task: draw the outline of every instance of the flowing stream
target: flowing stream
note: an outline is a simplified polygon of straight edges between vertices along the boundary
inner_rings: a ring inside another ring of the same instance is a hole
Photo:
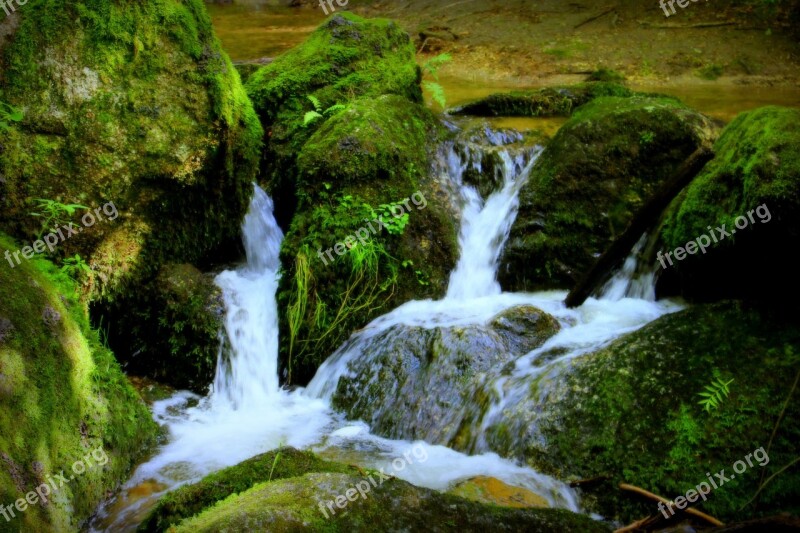
[[[100,509],[90,529],[94,531],[134,531],[161,494],[212,472],[283,445],[311,449],[325,457],[387,471],[416,485],[444,491],[457,482],[480,475],[497,478],[511,485],[525,487],[546,498],[551,506],[580,510],[575,493],[563,483],[492,453],[481,439],[481,430],[501,417],[504,408],[518,400],[528,380],[554,364],[536,364],[540,355],[558,348],[558,361],[589,352],[679,307],[672,303],[653,301],[652,277],[632,282],[636,259],[611,281],[599,298],[590,298],[581,308],[569,310],[562,304],[566,293],[557,291],[532,294],[503,293],[496,280],[497,262],[517,212],[517,193],[529,175],[541,148],[504,149],[507,140],[493,133],[488,144],[501,161],[494,167],[496,190],[484,200],[474,186],[463,182],[466,171],[480,171],[481,149],[443,146],[438,171],[460,191],[462,203],[461,258],[452,273],[446,297],[438,301],[411,301],[377,319],[355,334],[321,366],[308,388],[289,391],[280,388],[278,377],[278,332],[276,295],[279,264],[278,255],[283,235],[274,218],[272,199],[257,186],[242,229],[248,261],[238,269],[221,273],[215,281],[223,289],[227,312],[224,339],[212,392],[205,398],[184,391],[153,405],[154,418],[169,429],[169,440],[147,461],[139,466],[119,495]],[[339,378],[348,372],[348,363],[356,358],[371,358],[370,341],[377,335],[398,324],[428,328],[487,323],[499,312],[519,304],[532,304],[557,317],[563,329],[540,348],[517,360],[514,372],[492,376],[485,385],[498,390],[497,399],[480,420],[472,456],[436,444],[385,439],[372,434],[364,422],[348,421],[329,407]],[[425,446],[427,461],[410,464],[402,472],[391,472],[390,463],[413,446]]]

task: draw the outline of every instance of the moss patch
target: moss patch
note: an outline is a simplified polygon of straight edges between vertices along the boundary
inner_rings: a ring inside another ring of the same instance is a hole
[[[75,285],[46,261],[34,258],[12,268],[4,262],[0,270],[0,502],[14,502],[63,469],[69,479],[72,464],[98,448],[104,450],[110,461],[104,466],[96,465],[55,491],[47,506],[35,505],[10,522],[0,519],[0,531],[76,530],[81,522],[90,517],[98,504],[126,478],[134,465],[155,438],[156,426],[145,406],[126,379],[112,353],[100,343],[98,333],[89,327],[86,307],[80,303]],[[0,234],[0,254],[18,249],[17,243]]]

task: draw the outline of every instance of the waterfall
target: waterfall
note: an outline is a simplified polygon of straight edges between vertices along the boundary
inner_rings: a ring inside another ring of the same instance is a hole
[[[219,355],[211,402],[233,408],[266,404],[277,395],[279,389],[277,364],[278,342],[278,328],[276,294],[278,286],[279,253],[283,234],[274,217],[272,199],[258,186],[254,185],[254,197],[242,227],[247,263],[240,270],[223,272],[216,279],[216,283],[222,288],[227,312],[225,323],[226,336]]]

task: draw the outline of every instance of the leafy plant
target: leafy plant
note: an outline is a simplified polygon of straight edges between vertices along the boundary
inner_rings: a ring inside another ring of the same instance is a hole
[[[37,235],[40,238],[45,231],[49,231],[55,226],[61,226],[68,222],[68,217],[72,217],[78,209],[89,209],[88,207],[78,204],[63,204],[57,201],[39,198],[35,199],[38,203],[38,210],[41,212],[35,212],[29,213],[33,216],[40,217],[44,219],[41,227]]]
[[[422,83],[426,90],[430,93],[432,98],[444,109],[446,106],[446,98],[444,89],[439,82],[438,70],[445,64],[452,60],[452,55],[445,53],[432,58],[423,64],[421,68],[426,73],[435,79],[435,81],[426,80]]]
[[[713,410],[718,409],[724,400],[730,393],[729,386],[734,380],[733,379],[725,381],[715,372],[715,377],[710,384],[705,386],[703,392],[698,393],[698,396],[704,398],[697,403],[703,406],[704,410],[709,413]]]
[[[390,204],[380,204],[377,212],[373,210],[372,213],[372,220],[380,218],[387,232],[393,235],[399,235],[403,234],[404,230],[408,223],[410,218],[408,213],[404,212],[401,216],[397,217],[394,216],[394,209],[398,206],[402,207],[402,202],[395,202]]]
[[[78,253],[75,256],[65,259],[60,270],[65,273],[70,277],[76,280],[80,277],[81,274],[91,272],[91,268]]]
[[[269,483],[271,481],[272,477],[275,467],[280,459],[281,453],[279,450],[276,454],[272,464],[268,480]]]
[[[11,122],[20,122],[23,118],[23,114],[22,110],[0,100],[0,131],[8,131]]]
[[[313,105],[315,109],[304,114],[304,127],[307,127],[314,122],[322,118],[331,116],[347,108],[342,104],[336,104],[329,107],[323,111],[321,103],[318,98],[312,95],[306,96]]]
[[[401,265],[404,268],[409,268],[413,271],[417,278],[417,282],[422,286],[426,286],[431,285],[427,274],[423,271],[419,269],[414,269],[414,264],[412,260],[404,260]]]

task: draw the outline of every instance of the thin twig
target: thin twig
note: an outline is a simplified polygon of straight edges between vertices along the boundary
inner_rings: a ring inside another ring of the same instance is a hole
[[[706,22],[691,24],[677,24],[673,23],[655,24],[647,21],[639,20],[637,22],[641,25],[655,29],[687,29],[708,28],[735,25],[738,23],[733,21],[717,22]]]
[[[575,30],[583,26],[608,14],[617,9],[617,6],[610,6],[600,13],[585,20],[574,27]]]
[[[775,436],[785,413],[790,400],[800,380],[800,371],[798,371],[792,387],[784,403],[783,407],[775,424],[769,440],[765,455],[768,457]],[[762,470],[759,483],[759,487],[763,486],[764,478],[766,471]]]
[[[746,503],[738,510],[740,511],[746,507],[757,498],[760,493],[766,486],[771,480],[781,473],[800,461],[800,457],[797,457],[791,462],[776,472],[768,478],[765,482],[761,484],[755,495]]]
[[[662,497],[636,486],[620,482],[619,489],[630,491],[660,502],[664,503],[673,514],[672,508],[674,504],[665,498]],[[713,517],[707,514],[689,507],[685,509],[678,508],[678,510],[702,519],[716,526],[722,526],[725,524]]]

